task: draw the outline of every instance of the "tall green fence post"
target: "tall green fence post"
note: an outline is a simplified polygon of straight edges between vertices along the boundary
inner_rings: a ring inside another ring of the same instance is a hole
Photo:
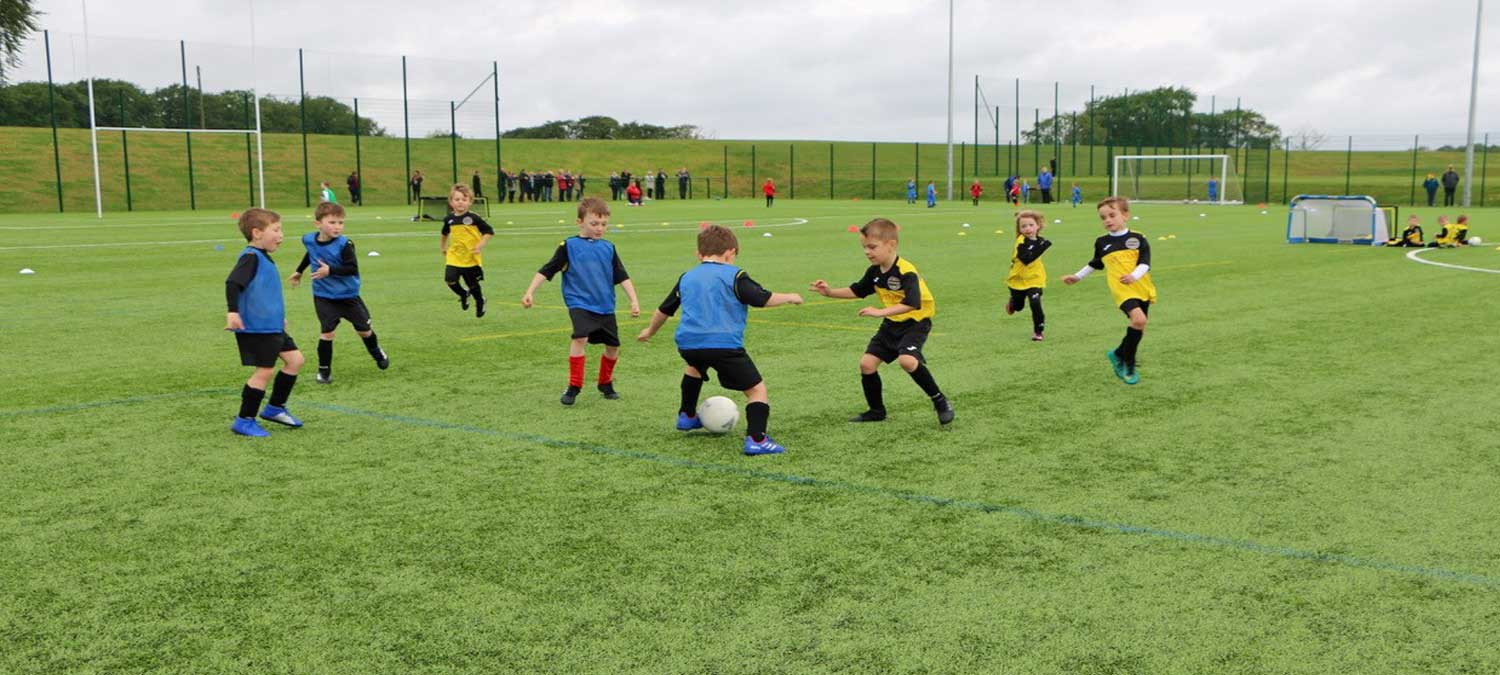
[[[789,145],[789,170],[790,176],[788,181],[789,195],[789,199],[795,199],[795,145]]]
[[[494,103],[495,150],[496,186],[497,196],[505,190],[505,181],[502,175],[503,170],[501,148],[500,113],[500,100],[498,86],[498,61],[492,61],[492,72]],[[580,187],[579,194],[583,191]]]
[[[1349,136],[1349,147],[1344,152],[1344,193],[1349,193],[1349,170],[1355,163],[1355,136]]]
[[[405,154],[405,171],[402,178],[408,182],[404,188],[407,204],[412,205],[412,192],[409,181],[412,175],[410,145],[410,131],[407,80],[407,60],[404,54],[401,58],[402,65],[403,138]]]
[[[179,40],[182,72],[184,117],[183,124],[184,129],[190,127],[191,110],[186,67],[185,48],[185,41]],[[185,132],[187,158],[188,178],[190,197],[190,208],[196,211],[196,202],[193,159],[192,150],[192,132]]]
[[[830,142],[829,147],[829,198],[830,200],[834,199],[834,144]]]
[[[1021,145],[1020,126],[1020,79],[1016,77],[1015,84],[1015,94],[1014,98],[1015,114],[1015,135],[1013,141],[1013,151],[1012,153],[1015,164],[1014,175],[1020,175],[1020,159],[1017,151]]]
[[[750,180],[751,193],[753,196],[755,188],[758,186],[757,173],[757,153],[755,144],[751,144],[751,182]]]
[[[121,87],[119,101],[121,135],[124,169],[125,190],[127,203],[127,211],[133,211],[133,200],[130,176],[130,170],[128,146],[128,132],[123,128],[128,126],[126,119],[126,111],[124,89]]]
[[[723,183],[721,187],[721,191],[723,198],[727,199],[729,196],[729,192],[728,188],[729,184],[728,167],[728,150],[727,145],[723,145]]]
[[[1261,202],[1269,202],[1269,187],[1270,181],[1271,159],[1273,144],[1271,140],[1267,139],[1266,153],[1263,182],[1263,190]]]
[[[876,160],[877,144],[873,142],[871,144],[871,193],[870,197],[872,200],[876,198],[876,183],[877,179],[876,164]]]
[[[1000,150],[999,123],[1000,108],[996,105],[995,109],[994,126],[994,173],[997,177],[1000,172],[999,164]]]
[[[967,185],[967,176],[965,175],[966,163],[966,144],[962,142],[960,144],[960,160],[959,164],[960,170],[960,179],[959,184],[961,188]]]
[[[1059,105],[1059,83],[1054,80],[1054,106],[1053,129],[1054,135],[1052,141],[1052,161],[1056,161],[1061,152],[1060,116]],[[1054,175],[1054,180],[1058,177]]]
[[[299,74],[299,131],[301,136],[304,172],[304,202],[307,207],[311,207],[310,190],[310,169],[308,157],[308,149],[306,127],[306,98],[305,73],[303,55],[303,48],[298,48]]]
[[[1040,174],[1040,127],[1039,108],[1034,108],[1034,115],[1033,139],[1034,159],[1034,167],[1033,175]]]
[[[55,86],[52,73],[52,62],[50,50],[50,31],[44,30],[44,44],[48,82],[49,118],[51,125],[54,159],[56,193],[59,213],[64,212],[63,189],[60,166],[60,157],[55,106]]]
[[[914,169],[912,179],[914,182],[920,178],[920,143],[917,142],[913,144],[914,146]]]
[[[1285,141],[1284,155],[1283,176],[1283,196],[1282,203],[1289,203],[1289,193],[1288,189],[1289,181],[1289,162],[1292,149],[1290,138]]]
[[[1093,113],[1095,90],[1094,85],[1090,85],[1090,98],[1086,113],[1088,117],[1089,129],[1088,137],[1089,157],[1089,175],[1091,178],[1094,174],[1094,159],[1095,149],[1094,126],[1094,117]]]
[[[974,169],[976,176],[979,172],[979,156],[977,150],[979,146],[978,125],[978,118],[980,95],[980,90],[979,77],[976,73],[975,82],[973,120],[973,141],[976,147],[976,153]]]
[[[454,101],[450,100],[450,155],[452,171],[452,181],[454,184],[458,183],[456,143],[457,138],[456,127],[456,105]]]
[[[356,165],[355,174],[360,183],[360,204],[362,207],[363,187],[362,156],[361,152],[360,134],[361,136],[358,98],[356,96],[353,100],[354,126],[354,140],[356,155]],[[351,203],[351,207],[355,204]]]
[[[1409,202],[1414,208],[1417,204],[1415,194],[1415,190],[1417,171],[1417,163],[1419,147],[1419,135],[1414,135],[1409,193]]]

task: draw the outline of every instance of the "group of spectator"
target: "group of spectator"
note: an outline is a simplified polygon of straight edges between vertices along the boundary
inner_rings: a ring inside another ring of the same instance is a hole
[[[588,180],[582,172],[575,174],[566,169],[512,172],[502,169],[498,175],[500,190],[496,198],[496,202],[525,202],[582,201]],[[636,177],[628,170],[611,173],[609,181],[612,200],[628,199],[635,205],[646,199],[666,199],[668,173],[661,169],[646,172],[644,177]],[[678,199],[689,199],[691,191],[691,173],[684,167],[677,172]],[[422,187],[425,177],[421,170],[413,172],[407,184],[412,200],[419,200],[422,195]],[[358,173],[351,173],[347,181],[352,204],[361,204]],[[475,198],[485,197],[481,172],[475,169],[469,181]]]
[[[648,171],[644,177],[638,177],[626,170],[611,173],[609,181],[612,200],[618,200],[623,196],[632,204],[639,204],[645,199],[666,199],[668,174],[665,170],[660,168],[654,171]],[[683,166],[676,174],[678,193],[678,199],[685,200],[691,196],[691,173]]]
[[[1433,173],[1429,173],[1423,183],[1427,196],[1427,207],[1435,206],[1435,201],[1437,189],[1441,185],[1444,191],[1444,206],[1454,206],[1456,189],[1460,181],[1460,177],[1456,172],[1453,165],[1448,165],[1447,169],[1440,179]]]

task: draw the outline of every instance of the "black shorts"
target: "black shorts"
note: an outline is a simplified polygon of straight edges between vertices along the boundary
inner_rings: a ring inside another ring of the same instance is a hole
[[[720,384],[727,389],[744,392],[764,381],[755,365],[744,349],[701,349],[683,350],[679,349],[679,353],[687,364],[700,372],[706,380],[710,369],[717,371]]]
[[[1019,310],[1025,306],[1026,298],[1030,297],[1037,301],[1041,299],[1043,289],[1039,287],[1035,287],[1023,289],[1008,288],[1010,298],[1009,303],[1012,308]]]
[[[873,355],[888,364],[902,355],[910,355],[915,357],[919,363],[925,363],[925,357],[921,351],[931,331],[932,323],[929,318],[915,321],[903,321],[899,322],[884,320],[866,347],[865,353]]]
[[[620,343],[617,322],[614,314],[600,314],[577,308],[569,308],[568,312],[572,323],[572,339],[588,338],[588,344],[602,344],[608,346],[619,347]]]
[[[458,282],[461,277],[464,280],[467,286],[472,287],[484,278],[483,270],[481,266],[460,267],[451,265],[445,265],[445,282],[450,285]]]
[[[369,311],[360,297],[341,299],[331,299],[314,296],[315,308],[320,324],[320,333],[330,333],[334,331],[342,320],[348,320],[357,332],[371,331]]]
[[[1121,303],[1119,307],[1122,312],[1128,317],[1132,309],[1136,308],[1140,308],[1144,314],[1149,315],[1150,302],[1136,298],[1131,298]]]
[[[242,365],[263,368],[274,367],[278,358],[281,353],[298,349],[292,337],[285,333],[235,333]]]

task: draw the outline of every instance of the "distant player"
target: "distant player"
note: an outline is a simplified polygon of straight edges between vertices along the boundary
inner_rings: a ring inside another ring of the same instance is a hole
[[[1418,215],[1412,214],[1407,218],[1407,226],[1399,239],[1392,239],[1387,242],[1387,246],[1400,247],[1413,247],[1420,248],[1425,246],[1423,239],[1424,234]]]
[[[494,229],[477,214],[467,211],[473,200],[471,187],[461,184],[454,184],[450,189],[448,202],[451,213],[445,217],[441,232],[440,247],[445,259],[445,283],[459,298],[462,311],[469,309],[469,300],[473,298],[476,318],[485,316],[485,301],[480,284],[484,277],[481,251],[494,235]],[[466,284],[467,290],[459,284],[460,279]]]
[[[1075,182],[1072,187],[1071,196],[1071,203],[1073,208],[1079,207],[1083,199],[1081,187]]]
[[[907,204],[915,204],[917,200],[917,186],[914,178],[909,178],[909,179],[906,185]]]
[[[277,213],[262,208],[249,208],[241,214],[238,226],[247,243],[225,283],[227,305],[226,330],[234,331],[242,365],[255,368],[241,392],[240,410],[231,427],[233,433],[253,437],[265,437],[271,435],[256,422],[256,410],[265,396],[278,359],[284,364],[275,377],[268,405],[260,412],[260,418],[294,428],[303,426],[302,421],[290,414],[285,407],[305,359],[286,330],[285,309],[279,274],[270,254],[278,249],[283,239],[281,219]]]
[[[1045,315],[1042,305],[1042,296],[1046,283],[1045,268],[1040,258],[1053,244],[1040,236],[1045,220],[1040,212],[1029,210],[1018,213],[1015,217],[1017,235],[1006,282],[1009,292],[1009,300],[1006,307],[1007,316],[1013,314],[1024,308],[1029,300],[1034,329],[1032,341],[1044,340]]]
[[[979,180],[976,178],[969,188],[973,204],[973,206],[978,206],[980,198],[983,192],[983,189]]]
[[[747,455],[779,454],[786,450],[766,433],[770,411],[766,383],[744,348],[744,335],[749,307],[772,307],[784,304],[802,304],[804,298],[794,293],[773,293],[763,288],[734,264],[738,251],[738,241],[732,230],[713,224],[699,232],[697,240],[697,252],[700,264],[682,275],[636,339],[647,342],[672,315],[681,309],[682,317],[675,334],[675,342],[686,365],[681,385],[681,403],[675,428],[684,431],[701,428],[702,424],[696,415],[698,398],[709,369],[716,370],[722,387],[744,393],[748,402],[746,406],[747,432],[742,452]]]
[[[1126,225],[1129,215],[1129,203],[1125,197],[1111,196],[1099,202],[1097,210],[1107,234],[1096,239],[1092,259],[1076,273],[1062,278],[1067,285],[1075,284],[1094,270],[1105,270],[1109,288],[1118,307],[1129,318],[1129,325],[1120,346],[1106,353],[1115,373],[1126,385],[1138,384],[1137,351],[1147,323],[1149,308],[1157,299],[1157,292],[1149,273],[1151,260],[1148,238],[1140,233],[1130,231]]]
[[[1019,177],[1013,177],[1008,181],[1009,186],[1007,192],[1013,206],[1019,206],[1022,196],[1022,186]]]
[[[336,195],[327,180],[320,183],[320,203],[337,203]]]
[[[926,193],[927,207],[932,208],[936,206],[937,199],[936,192],[935,183],[930,180],[926,187]]]
[[[865,256],[872,264],[859,279],[847,287],[833,288],[823,278],[812,282],[810,289],[826,297],[850,299],[878,294],[882,307],[862,307],[857,315],[882,318],[880,326],[868,343],[859,362],[862,385],[868,409],[852,418],[850,422],[877,422],[887,419],[878,367],[883,363],[897,362],[931,400],[940,423],[946,425],[954,419],[954,410],[926,367],[922,349],[931,331],[935,307],[933,296],[914,265],[898,255],[899,228],[893,221],[876,217],[861,228],[861,245]]]
[[[1209,178],[1207,182],[1207,198],[1209,202],[1219,202],[1218,193],[1219,185],[1217,179],[1213,178]]]
[[[288,280],[294,288],[300,284],[304,270],[312,266],[313,300],[321,328],[317,350],[318,370],[315,381],[320,384],[331,384],[331,368],[335,330],[343,319],[352,325],[380,370],[389,368],[389,359],[380,346],[371,325],[370,313],[361,297],[361,279],[354,243],[343,235],[345,211],[339,204],[326,203],[319,204],[315,212],[316,231],[305,234],[301,240],[306,252],[296,270]]]
[[[762,187],[762,190],[766,200],[766,207],[772,207],[776,193],[776,188],[772,179],[767,178]]]
[[[631,317],[640,316],[640,306],[634,286],[613,244],[603,238],[608,226],[610,211],[603,199],[587,198],[577,205],[578,234],[561,242],[548,262],[536,273],[521,299],[522,306],[529,309],[534,305],[533,294],[542,283],[562,272],[562,292],[572,325],[568,362],[569,368],[568,386],[561,398],[562,405],[573,405],[582,388],[586,363],[586,345],[601,344],[605,346],[598,374],[597,387],[604,398],[612,400],[620,398],[613,386],[613,372],[618,360],[620,343],[615,311],[615,285],[621,285],[629,300]]]

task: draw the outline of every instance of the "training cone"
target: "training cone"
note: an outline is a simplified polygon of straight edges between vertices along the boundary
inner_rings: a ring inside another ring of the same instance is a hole
[[[746,220],[743,224],[744,227],[753,227],[755,223],[751,220]]]
[[[1063,220],[1059,219],[1054,219],[1053,223],[1056,224],[1061,224]]]
[[[670,224],[671,223],[665,221],[660,224],[664,226],[665,226]]]
[[[29,268],[24,268],[19,271],[19,274],[24,275],[31,275],[35,274],[35,271]]]
[[[967,233],[965,232],[957,232],[958,236],[966,236]]]
[[[968,228],[972,226],[968,223],[963,223],[961,227]]]
[[[215,245],[214,250],[217,251],[223,251],[225,247],[221,244],[217,245]]]
[[[1164,241],[1168,238],[1165,236],[1160,236],[1156,238],[1159,241]]]
[[[1266,203],[1261,203],[1257,204],[1258,208],[1265,209],[1266,207]]]
[[[367,255],[367,257],[380,257],[380,253],[376,251],[370,251]]]
[[[383,220],[383,216],[376,216],[375,218],[378,220]]]
[[[506,224],[509,225],[514,225],[514,221],[506,221]]]
[[[768,238],[773,236],[772,233],[768,232],[767,232],[763,234],[763,237],[767,237]]]
[[[1170,239],[1175,239],[1177,235],[1173,234],[1171,235],[1167,235],[1167,238]]]
[[[1136,220],[1136,221],[1140,220],[1140,217],[1138,216],[1132,216],[1132,220]]]
[[[859,227],[851,224],[847,228],[848,232],[854,233],[859,231]]]
[[[711,224],[707,222],[700,222],[699,225],[699,229],[701,230],[706,229]]]
[[[1001,230],[997,230],[996,229],[995,234],[999,235],[1004,234],[1005,231],[1002,228]]]
[[[1267,213],[1267,211],[1265,210],[1261,210],[1260,213],[1262,215],[1266,215]]]

